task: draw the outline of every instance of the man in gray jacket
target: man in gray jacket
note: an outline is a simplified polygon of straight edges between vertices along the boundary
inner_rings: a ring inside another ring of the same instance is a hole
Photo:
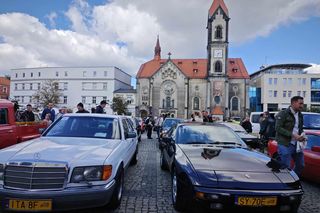
[[[297,96],[291,97],[291,105],[286,109],[279,112],[276,116],[276,140],[278,143],[278,153],[281,159],[282,167],[290,167],[290,163],[293,158],[294,164],[294,170],[298,176],[300,176],[304,167],[304,156],[303,151],[301,148],[301,143],[304,143],[306,139],[304,135],[303,128],[303,116],[301,112],[303,109],[303,103],[304,105],[303,97]]]

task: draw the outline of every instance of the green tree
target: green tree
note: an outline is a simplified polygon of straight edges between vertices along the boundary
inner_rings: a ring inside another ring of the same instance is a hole
[[[56,104],[59,103],[60,97],[61,96],[63,95],[59,89],[59,85],[57,81],[53,80],[46,80],[42,85],[40,89],[33,94],[32,99],[37,103],[42,105],[43,106],[47,106],[49,102],[50,103]]]
[[[118,114],[118,115],[127,114],[127,109],[128,103],[124,101],[121,97],[114,97],[113,100],[113,102],[111,106],[112,110]]]

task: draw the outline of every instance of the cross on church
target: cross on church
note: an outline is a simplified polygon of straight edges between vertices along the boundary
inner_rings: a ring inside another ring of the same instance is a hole
[[[170,59],[172,54],[171,53],[170,51],[168,54],[168,58]]]

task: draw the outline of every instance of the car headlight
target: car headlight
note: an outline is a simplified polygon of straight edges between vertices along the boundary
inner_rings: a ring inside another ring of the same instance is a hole
[[[107,165],[103,166],[96,166],[78,167],[74,168],[73,171],[71,179],[72,184],[73,183],[77,183],[85,181],[98,181],[105,180],[109,179],[112,173],[112,166],[110,165]]]
[[[4,173],[4,165],[2,164],[0,164],[0,181],[3,181]]]

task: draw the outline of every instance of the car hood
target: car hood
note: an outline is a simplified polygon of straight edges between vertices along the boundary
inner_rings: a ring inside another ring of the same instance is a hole
[[[56,161],[67,162],[68,164],[81,165],[102,165],[107,157],[118,145],[120,141],[114,140],[99,139],[81,138],[43,137],[23,143],[8,148],[0,151],[1,155],[0,158],[1,162],[22,161]]]
[[[294,178],[288,170],[279,170],[276,172],[268,166],[270,161],[270,158],[258,152],[248,150],[239,148],[216,148],[198,145],[180,145],[183,151],[192,165],[197,174],[198,180],[197,179],[199,185],[216,186],[224,188],[255,189],[267,189],[280,188],[285,189],[289,188],[288,183],[296,182]]]

